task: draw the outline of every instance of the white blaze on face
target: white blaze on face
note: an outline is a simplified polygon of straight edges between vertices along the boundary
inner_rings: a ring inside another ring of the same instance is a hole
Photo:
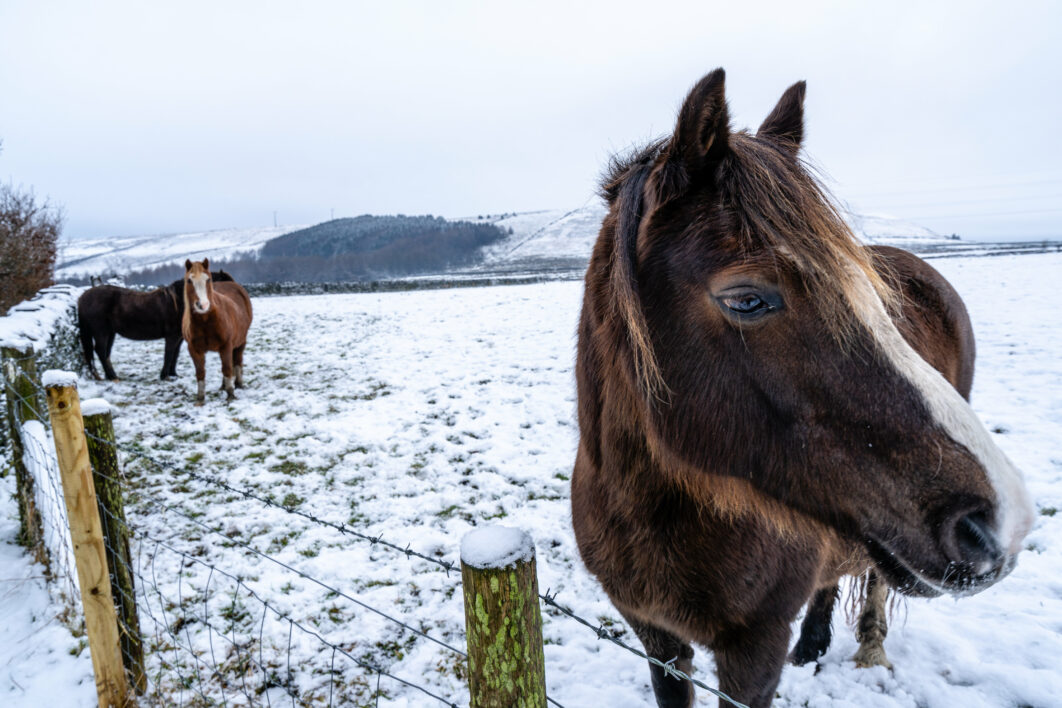
[[[210,308],[210,303],[207,290],[208,275],[204,273],[199,273],[188,277],[193,286],[196,296],[196,301],[192,304],[195,311],[201,314],[208,312]]]
[[[899,372],[921,393],[934,420],[958,443],[963,446],[980,462],[997,497],[998,509],[995,532],[1002,549],[1012,556],[1020,551],[1021,543],[1033,524],[1033,508],[1021,473],[992,440],[987,430],[970,405],[943,376],[918,354],[902,336],[867,277],[860,269],[853,266],[855,287],[849,295],[855,312],[875,338],[878,346]]]

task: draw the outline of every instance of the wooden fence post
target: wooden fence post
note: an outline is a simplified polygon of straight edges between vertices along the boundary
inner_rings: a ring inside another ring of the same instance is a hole
[[[136,693],[142,695],[146,688],[142,639],[140,631],[129,547],[129,533],[126,524],[112,414],[108,403],[102,399],[90,399],[82,402],[82,412],[90,461],[92,466],[94,484],[98,500],[108,568],[111,572],[111,587],[121,621],[120,635],[123,663]]]
[[[15,472],[20,522],[18,541],[28,548],[37,561],[48,567],[48,555],[43,540],[42,522],[37,509],[35,491],[35,480],[25,466],[21,432],[22,423],[32,420],[40,420],[40,414],[35,403],[39,401],[36,388],[37,377],[34,353],[31,347],[24,349],[4,347],[2,351],[5,386],[6,407],[13,466]]]
[[[131,703],[122,661],[116,612],[112,595],[105,548],[76,383],[76,374],[58,371],[47,371],[42,378],[45,388],[69,523],[99,704],[100,708],[121,708]]]
[[[546,708],[546,697],[543,644],[534,547],[531,537],[521,530],[489,525],[470,531],[461,541],[461,556],[471,701],[471,708]]]

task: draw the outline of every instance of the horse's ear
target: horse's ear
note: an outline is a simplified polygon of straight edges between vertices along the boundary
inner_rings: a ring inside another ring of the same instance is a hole
[[[681,158],[690,169],[722,156],[727,150],[730,130],[728,111],[725,96],[725,71],[719,68],[705,76],[691,89],[681,108],[671,147],[671,156]]]
[[[799,151],[803,136],[803,108],[806,86],[805,81],[800,81],[788,88],[782,96],[777,104],[756,132],[758,137],[770,139],[794,155]]]
[[[203,263],[203,267],[207,272],[209,275],[209,260],[208,258],[204,258]]]
[[[717,162],[728,152],[730,131],[728,110],[725,97],[725,71],[719,68],[705,76],[691,89],[680,110],[675,131],[667,148],[666,158],[650,184],[650,191],[654,194],[658,205],[667,201],[684,192],[689,183],[691,174]]]
[[[185,264],[185,268],[186,272],[190,270],[192,266],[192,263],[190,259],[186,259]]]

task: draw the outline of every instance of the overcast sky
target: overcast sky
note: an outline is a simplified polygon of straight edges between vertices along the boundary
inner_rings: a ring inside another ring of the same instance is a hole
[[[828,173],[835,193],[862,212],[893,215],[970,238],[1062,237],[1062,3],[1052,2],[698,2],[507,3],[485,2],[72,2],[2,0],[0,15],[0,178],[31,186],[66,208],[68,237],[161,233],[273,223],[302,224],[364,213],[465,215],[579,206],[592,197],[597,176],[610,153],[669,130],[683,95],[702,74],[722,65],[735,127],[756,127],[788,84],[808,80],[805,146],[810,157]]]

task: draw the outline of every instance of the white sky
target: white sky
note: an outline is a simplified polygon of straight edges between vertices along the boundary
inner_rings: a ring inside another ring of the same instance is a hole
[[[969,238],[1062,238],[1062,2],[697,2],[499,3],[477,2],[60,2],[3,0],[0,11],[0,178],[28,185],[66,207],[68,237],[88,237],[272,224],[274,209],[281,223],[307,223],[363,213],[468,215],[578,206],[589,198],[609,153],[669,130],[687,88],[708,70],[725,67],[734,127],[756,127],[788,84],[807,79],[806,149],[830,176],[836,193],[862,212],[894,215]]]

